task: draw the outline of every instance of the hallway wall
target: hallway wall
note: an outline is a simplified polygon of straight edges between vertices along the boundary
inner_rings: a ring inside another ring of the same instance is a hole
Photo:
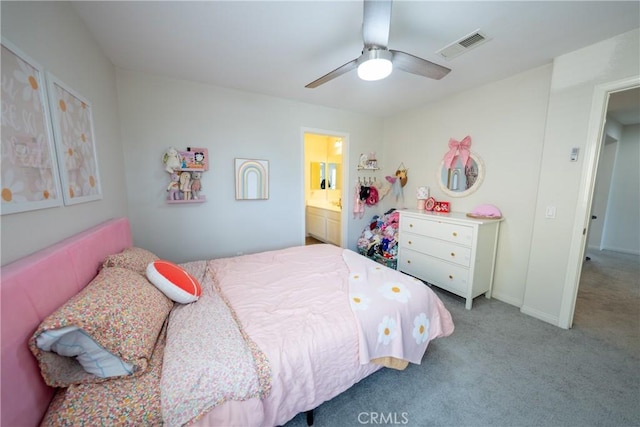
[[[603,249],[638,255],[640,254],[640,124],[631,126],[624,126],[621,138],[619,142],[611,183],[607,213],[604,226],[602,244]]]

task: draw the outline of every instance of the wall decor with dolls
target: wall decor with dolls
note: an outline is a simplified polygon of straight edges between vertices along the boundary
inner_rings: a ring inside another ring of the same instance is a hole
[[[208,170],[209,164],[208,151],[204,148],[187,147],[186,151],[180,151],[171,146],[164,154],[163,159],[164,169],[169,175],[169,182],[166,188],[167,195],[166,199],[167,203],[201,203],[206,201],[206,197],[202,192],[202,185],[201,181],[203,173]]]

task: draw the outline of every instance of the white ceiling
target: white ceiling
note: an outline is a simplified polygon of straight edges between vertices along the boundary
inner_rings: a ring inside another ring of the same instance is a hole
[[[387,79],[376,82],[361,81],[354,70],[315,89],[304,88],[306,84],[359,56],[361,52],[362,1],[239,1],[101,2],[93,1],[73,2],[74,6],[109,58],[118,67],[279,97],[383,117],[416,107],[475,86],[502,79],[522,71],[550,63],[554,57],[640,27],[640,1],[498,1],[397,1],[393,4],[389,48],[410,53],[451,68],[452,72],[439,82],[397,70]],[[493,40],[449,61],[439,57],[435,52],[479,28]]]

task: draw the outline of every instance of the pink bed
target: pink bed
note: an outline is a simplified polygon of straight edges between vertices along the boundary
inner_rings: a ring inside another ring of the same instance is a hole
[[[327,245],[301,247],[206,262],[207,277],[215,277],[215,285],[241,324],[241,328],[264,353],[270,364],[270,394],[264,399],[254,397],[243,401],[229,400],[217,405],[197,420],[197,425],[282,425],[299,413],[311,410],[347,389],[360,380],[381,368],[380,364],[362,363],[358,348],[359,330],[347,297],[354,275],[341,260],[342,249]],[[107,222],[12,264],[2,267],[2,393],[0,425],[39,425],[55,391],[43,383],[38,364],[26,344],[42,320],[93,280],[106,256],[117,253],[132,245],[128,220],[121,218]],[[449,314],[434,295],[437,307],[430,320],[438,335],[448,335],[454,330]],[[172,310],[170,324],[183,312],[200,307],[195,303]],[[284,277],[282,273],[284,265],[299,266]],[[202,275],[203,287],[209,279]],[[322,295],[313,289],[323,288]]]
[[[54,394],[54,389],[46,386],[41,377],[39,368],[27,345],[29,338],[44,319],[72,296],[76,294],[96,276],[98,269],[105,257],[132,245],[129,221],[125,218],[111,220],[1,268],[1,379],[0,426],[33,426],[38,425]]]

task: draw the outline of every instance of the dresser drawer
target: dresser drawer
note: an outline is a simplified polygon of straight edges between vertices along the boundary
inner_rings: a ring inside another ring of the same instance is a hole
[[[408,273],[436,286],[440,287],[462,297],[466,297],[469,288],[468,285],[469,273],[468,269],[441,260],[406,248],[401,249],[398,265],[398,270]]]
[[[465,245],[471,245],[473,240],[473,228],[469,226],[455,224],[443,222],[436,220],[418,218],[406,216],[402,216],[400,223],[401,232],[415,233],[447,241]]]
[[[442,259],[466,267],[470,267],[471,253],[471,247],[458,245],[444,241],[411,233],[401,233],[399,237],[399,243],[402,248],[406,248]]]

